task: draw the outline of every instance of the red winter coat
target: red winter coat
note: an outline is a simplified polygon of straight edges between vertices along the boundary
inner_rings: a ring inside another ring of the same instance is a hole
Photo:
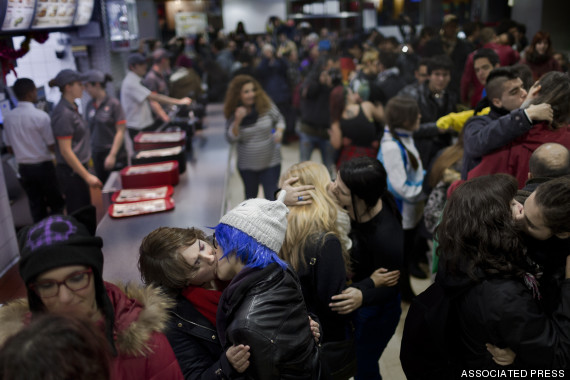
[[[112,358],[110,365],[111,371],[111,380],[183,380],[183,376],[173,351],[162,330],[166,327],[166,322],[168,318],[168,310],[173,303],[156,289],[151,287],[145,288],[137,286],[119,286],[109,283],[105,283],[107,293],[115,311],[115,343],[118,353],[117,357]],[[28,304],[26,299],[19,299],[11,302],[0,309],[0,347],[9,336],[16,334],[28,324],[31,318]]]
[[[558,143],[570,149],[570,126],[561,127],[555,130],[551,129],[546,123],[534,125],[531,130],[507,145],[484,157],[479,165],[472,169],[468,174],[468,179],[495,173],[505,173],[510,174],[516,177],[519,184],[519,188],[523,188],[525,183],[528,178],[530,155],[541,145],[548,142]]]
[[[173,304],[155,288],[144,288],[137,286],[123,286],[122,289],[115,285],[105,282],[107,292],[115,311],[115,344],[119,355],[111,362],[111,380],[173,380],[184,379],[173,351],[166,337],[162,332],[166,326],[168,315],[168,308]]]

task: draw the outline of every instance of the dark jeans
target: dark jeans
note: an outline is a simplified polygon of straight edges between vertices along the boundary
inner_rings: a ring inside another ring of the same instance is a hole
[[[278,187],[278,182],[281,169],[281,164],[259,171],[251,170],[246,170],[238,169],[244,183],[245,191],[245,198],[248,199],[257,197],[259,187],[260,183],[263,187],[265,199],[274,200],[274,194]]]
[[[65,203],[59,188],[54,164],[50,161],[46,161],[38,164],[20,164],[18,169],[21,179],[21,183],[28,197],[31,214],[35,223],[50,215],[63,213]]]
[[[357,364],[357,373],[355,377],[356,380],[381,380],[379,365],[379,360],[383,352],[394,333],[399,322],[401,313],[401,303],[399,295],[385,304],[363,307],[357,309],[354,316],[355,328],[355,337]]]
[[[280,103],[276,104],[280,112],[284,118],[286,125],[284,135],[288,137],[294,135],[295,133],[296,115],[295,111],[290,102]]]
[[[65,201],[67,214],[70,214],[84,206],[91,204],[90,190],[89,187],[85,181],[67,165],[63,164],[58,164],[56,168],[57,175],[60,186],[65,196]]]
[[[92,151],[92,156],[94,168],[96,175],[101,181],[104,185],[108,178],[111,172],[105,169],[104,164],[105,160],[108,155],[110,150],[98,152]],[[119,170],[123,168],[127,165],[127,154],[125,149],[121,148],[118,153],[116,158],[116,162],[113,170]]]

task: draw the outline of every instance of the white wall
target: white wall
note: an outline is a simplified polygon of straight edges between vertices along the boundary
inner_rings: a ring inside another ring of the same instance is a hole
[[[49,34],[49,39],[41,45],[34,40],[31,41],[30,50],[25,56],[17,60],[17,65],[16,70],[18,77],[11,73],[6,76],[6,81],[7,85],[12,86],[17,78],[29,78],[33,80],[38,88],[44,84],[47,99],[55,103],[59,102],[61,94],[58,88],[49,88],[48,82],[55,77],[60,70],[67,69],[71,69],[76,70],[75,60],[72,55],[71,46],[67,45],[65,48],[66,53],[63,59],[56,58],[55,51],[61,47],[58,40],[70,38],[64,33],[54,32]],[[19,48],[25,37],[13,37],[13,41],[15,49]]]
[[[0,164],[0,278],[4,275],[6,271],[12,267],[19,257],[19,253],[14,225],[6,187],[2,165]]]
[[[137,0],[136,3],[138,20],[139,34],[139,38],[142,39],[150,38],[152,39],[157,38],[158,34],[158,19],[156,9],[156,4],[151,0]]]
[[[225,0],[223,3],[222,15],[224,24],[224,32],[235,31],[238,21],[243,21],[247,33],[266,33],[266,22],[270,16],[277,16],[283,20],[286,18],[286,2],[282,0]]]

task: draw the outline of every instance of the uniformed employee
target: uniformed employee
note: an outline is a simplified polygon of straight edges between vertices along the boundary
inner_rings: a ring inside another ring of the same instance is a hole
[[[65,196],[67,213],[69,214],[78,209],[91,203],[89,187],[98,188],[102,187],[101,181],[87,170],[87,165],[91,155],[89,132],[86,122],[79,113],[75,100],[82,97],[83,91],[83,76],[74,70],[64,69],[58,73],[56,77],[49,82],[49,87],[59,87],[63,97],[52,112],[51,126],[53,134],[57,141],[56,148],[56,171],[61,189]]]
[[[125,111],[127,123],[127,129],[131,138],[134,139],[137,133],[144,130],[152,130],[159,126],[163,120],[154,121],[149,101],[155,101],[162,104],[179,105],[190,105],[191,99],[187,97],[180,99],[176,99],[160,94],[153,92],[144,86],[141,82],[143,77],[147,71],[147,60],[141,53],[133,53],[128,58],[127,62],[129,70],[121,86],[121,103]]]
[[[85,89],[92,99],[87,104],[85,112],[91,136],[91,144],[92,156],[95,172],[98,178],[104,183],[107,179],[111,171],[123,168],[127,163],[127,154],[123,144],[126,125],[126,121],[123,109],[118,99],[108,95],[105,88],[107,82],[112,81],[112,77],[98,70],[91,70],[85,74]]]

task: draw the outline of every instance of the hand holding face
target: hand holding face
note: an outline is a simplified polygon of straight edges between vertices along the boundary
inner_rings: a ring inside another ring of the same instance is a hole
[[[296,206],[308,204],[312,204],[312,198],[310,190],[314,190],[315,187],[312,185],[306,185],[294,187],[293,188],[292,184],[298,181],[298,177],[291,177],[285,181],[282,185],[281,189],[286,191],[286,195],[284,200],[284,204],[288,206]]]

